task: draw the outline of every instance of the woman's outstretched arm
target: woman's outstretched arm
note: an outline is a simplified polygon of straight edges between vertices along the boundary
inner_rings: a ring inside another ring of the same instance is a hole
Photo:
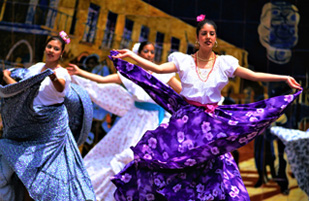
[[[70,75],[77,75],[85,78],[96,82],[99,83],[115,83],[120,84],[122,83],[120,78],[118,74],[112,74],[104,77],[93,73],[88,72],[79,68],[77,65],[73,64],[69,64],[69,66],[65,68],[68,70],[68,71]]]
[[[126,49],[122,49],[120,50],[115,50],[120,53],[119,54],[115,56],[112,57],[114,58],[118,58],[122,59],[126,58],[130,58],[137,62],[139,66],[140,66],[146,70],[148,70],[157,73],[168,73],[177,72],[177,69],[174,63],[170,62],[164,63],[160,65],[156,64],[141,57],[130,50]]]
[[[301,86],[293,77],[285,75],[278,75],[274,74],[266,73],[255,72],[249,69],[242,67],[238,67],[234,73],[235,76],[238,76],[244,79],[247,79],[253,81],[273,82],[278,82],[283,81],[287,83],[291,88],[298,89],[302,89]]]

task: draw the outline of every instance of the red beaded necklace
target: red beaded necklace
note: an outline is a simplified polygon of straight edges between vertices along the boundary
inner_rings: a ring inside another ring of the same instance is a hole
[[[216,59],[216,56],[214,52],[213,53],[214,57],[214,61],[212,67],[210,71],[207,75],[206,79],[205,80],[203,79],[202,78],[199,72],[198,67],[199,69],[198,64],[198,56],[196,52],[195,54],[194,59],[196,66],[196,72],[198,76],[198,77],[201,81],[206,82],[208,80],[209,76],[213,70]]]

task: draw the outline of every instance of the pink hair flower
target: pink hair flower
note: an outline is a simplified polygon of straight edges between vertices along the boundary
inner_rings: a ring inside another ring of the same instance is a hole
[[[66,32],[62,31],[59,33],[59,36],[64,40],[66,44],[69,44],[70,43],[70,39]]]
[[[203,21],[205,19],[206,15],[200,14],[202,15],[197,16],[196,21],[197,19],[197,22]]]

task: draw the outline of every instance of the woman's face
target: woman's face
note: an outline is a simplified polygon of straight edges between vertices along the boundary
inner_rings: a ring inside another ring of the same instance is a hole
[[[59,60],[62,53],[62,49],[61,45],[62,45],[60,41],[58,40],[52,40],[46,45],[45,50],[46,62],[58,61]]]
[[[142,51],[138,54],[142,57],[152,62],[154,61],[155,53],[155,49],[153,45],[151,44],[147,44],[149,45],[145,45],[142,50]]]
[[[216,32],[213,26],[213,25],[206,23],[201,29],[199,32],[198,39],[197,39],[199,43],[201,49],[202,48],[213,48],[214,44],[215,46],[216,36]]]

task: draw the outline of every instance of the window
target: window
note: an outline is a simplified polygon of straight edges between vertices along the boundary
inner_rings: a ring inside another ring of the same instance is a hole
[[[47,14],[49,10],[48,5],[49,7],[49,2],[44,0],[39,0],[38,5],[36,7],[34,20],[34,24],[41,25],[45,25],[46,17],[47,19]]]
[[[28,13],[29,2],[23,2],[25,3],[18,1],[0,1],[3,2],[1,8],[1,13],[2,17],[1,21],[13,23],[24,23]]]
[[[114,13],[109,11],[109,12],[107,20],[106,27],[104,33],[103,39],[102,41],[101,48],[106,48],[108,49],[112,47],[114,36],[115,28],[118,15]]]
[[[82,41],[86,42],[93,43],[96,35],[96,27],[99,15],[99,13],[100,7],[92,3],[90,3],[90,5],[88,9],[88,16],[86,25],[83,38]]]
[[[154,59],[157,63],[161,62],[162,55],[163,51],[164,38],[164,34],[159,32],[158,31],[156,35],[155,48],[155,59]]]
[[[180,40],[174,37],[172,37],[171,40],[171,48],[170,53],[174,52],[179,51],[180,41]]]
[[[144,26],[142,26],[141,29],[141,31],[139,39],[140,42],[147,41],[148,41],[149,29],[148,27]]]
[[[120,45],[120,47],[121,49],[130,47],[131,46],[131,42],[132,42],[131,38],[133,27],[134,22],[128,19],[126,19],[125,24],[125,26],[122,38]]]

